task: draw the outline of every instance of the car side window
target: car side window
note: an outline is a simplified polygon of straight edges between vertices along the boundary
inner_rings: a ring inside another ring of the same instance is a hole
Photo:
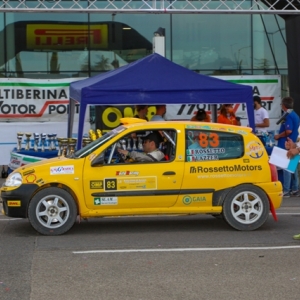
[[[163,162],[170,161],[174,160],[176,147],[176,131],[168,129],[169,130],[147,130],[132,132],[126,135],[121,138],[116,142],[105,150],[103,154],[105,164],[134,163],[144,163]],[[162,155],[155,152],[155,150],[144,144],[144,142],[150,142],[146,137],[152,133],[158,136],[156,145],[157,145],[156,149],[163,153],[163,157],[161,158]],[[149,159],[144,159],[146,154]],[[123,151],[118,151],[119,148]],[[151,153],[152,149],[154,152]]]
[[[243,137],[240,135],[235,133],[223,132],[207,130],[198,130],[189,129],[185,131],[186,139],[186,156],[185,160],[188,162],[211,160],[238,159],[244,155],[244,144]]]

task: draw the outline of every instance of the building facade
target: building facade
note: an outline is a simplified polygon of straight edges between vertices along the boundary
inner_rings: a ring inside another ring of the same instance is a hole
[[[77,77],[87,77],[116,68],[152,53],[152,39],[155,31],[160,27],[165,29],[166,57],[174,62],[198,73],[209,75],[269,75],[278,74],[282,75],[282,88],[283,94],[289,91],[286,78],[288,74],[287,51],[285,35],[285,22],[282,17],[272,14],[198,14],[183,13],[177,14],[160,14],[82,13],[53,13],[1,12],[0,17],[0,77],[38,78],[47,79]]]

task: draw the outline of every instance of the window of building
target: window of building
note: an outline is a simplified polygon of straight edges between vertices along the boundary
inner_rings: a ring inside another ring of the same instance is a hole
[[[237,75],[242,74],[244,69],[251,69],[251,15],[224,15],[173,15],[172,18],[172,57],[173,61],[185,67],[202,73],[207,70],[211,70],[210,75]],[[214,73],[212,70],[219,71]]]

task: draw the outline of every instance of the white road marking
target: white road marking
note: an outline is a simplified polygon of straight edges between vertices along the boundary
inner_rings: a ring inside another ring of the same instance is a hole
[[[235,247],[213,248],[181,248],[159,249],[134,249],[112,250],[98,250],[78,251],[74,251],[71,253],[76,254],[86,254],[119,253],[128,253],[149,252],[177,252],[208,251],[226,251],[247,250],[273,250],[294,249],[300,249],[300,245],[298,246],[285,246],[263,247]]]
[[[276,213],[276,215],[300,215],[300,213]]]
[[[1,217],[5,215],[0,214],[0,221],[4,221],[21,220],[25,218],[8,218],[2,219]],[[300,215],[300,213],[276,213],[276,215]],[[136,217],[142,217],[140,216],[120,216],[125,218]],[[117,218],[114,216],[110,217],[106,217],[109,218]],[[174,215],[167,215],[164,217],[169,216],[173,216],[174,218]],[[156,215],[154,216],[158,217],[158,215]],[[145,217],[149,217],[147,216],[142,216]],[[272,215],[271,212],[270,215]],[[152,215],[151,217],[153,217]]]

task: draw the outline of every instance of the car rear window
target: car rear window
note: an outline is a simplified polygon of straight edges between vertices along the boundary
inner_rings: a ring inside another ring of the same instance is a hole
[[[244,143],[243,138],[240,134],[233,133],[214,131],[199,129],[189,129],[185,131],[186,141],[186,156],[185,161],[190,162],[208,160],[213,160],[236,159],[242,157],[244,153]]]

